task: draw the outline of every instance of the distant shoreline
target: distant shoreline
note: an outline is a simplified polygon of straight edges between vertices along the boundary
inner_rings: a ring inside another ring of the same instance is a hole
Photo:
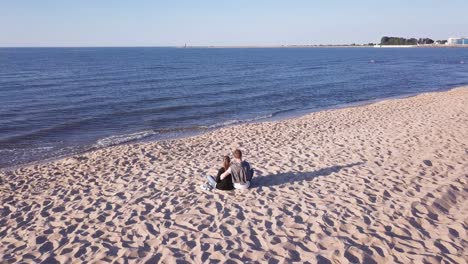
[[[468,48],[468,45],[460,46],[436,45],[378,45],[372,46],[368,45],[283,45],[279,46],[199,46],[175,47],[178,48],[230,48],[234,49],[239,48]]]
[[[83,49],[90,48],[173,48],[182,49],[186,48],[188,49],[192,48],[221,49],[232,49],[259,48],[257,49],[266,48],[264,49],[271,48],[330,48],[468,48],[468,45],[377,45],[373,46],[369,45],[274,45],[270,46],[266,45],[264,46],[260,45],[230,46],[205,45],[203,46],[137,46],[35,46],[13,47],[0,47],[0,49],[50,49],[83,48]]]

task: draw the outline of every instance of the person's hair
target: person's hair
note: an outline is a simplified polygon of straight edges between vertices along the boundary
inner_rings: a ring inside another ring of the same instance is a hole
[[[234,154],[234,157],[238,159],[241,159],[242,157],[242,152],[238,149],[236,149],[233,154]]]
[[[223,166],[226,171],[229,167],[230,165],[230,157],[228,156],[223,156]]]

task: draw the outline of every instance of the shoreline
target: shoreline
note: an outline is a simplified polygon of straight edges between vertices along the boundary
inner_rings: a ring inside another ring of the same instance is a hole
[[[381,98],[360,101],[335,105],[315,110],[307,109],[291,111],[291,113],[284,113],[274,116],[252,121],[240,121],[236,123],[227,125],[220,125],[215,127],[183,132],[172,132],[156,136],[150,136],[139,139],[113,144],[103,147],[96,147],[96,143],[89,146],[90,149],[79,151],[75,153],[64,154],[57,157],[51,157],[43,160],[39,160],[0,168],[0,171],[9,171],[31,166],[58,161],[64,159],[71,158],[104,149],[118,146],[144,143],[161,142],[199,136],[208,133],[221,129],[246,124],[257,124],[265,122],[276,122],[300,118],[312,114],[320,112],[337,110],[341,109],[365,106],[390,100],[395,100],[409,98],[427,93],[441,93],[460,88],[467,87],[464,85],[460,86],[452,86],[440,88],[426,92],[418,92]],[[121,137],[126,135],[117,135]]]
[[[392,48],[468,48],[468,45],[376,45],[372,46],[363,44],[364,45],[344,45],[323,45],[320,44],[316,45],[247,45],[236,45],[232,46],[228,45],[227,46],[221,45],[210,45],[178,46],[35,46],[13,47],[0,47],[0,49],[79,49],[84,48],[82,49],[117,48],[171,48],[182,49],[186,48],[201,49],[243,49],[256,48],[260,49],[279,48],[387,48],[385,47]]]
[[[468,85],[441,92],[428,92],[405,98],[382,101],[360,106],[317,112],[291,119],[226,127],[192,137],[156,142],[119,145],[47,163],[0,172],[0,216],[0,262],[113,262],[117,259],[134,263],[187,261],[192,263],[233,261],[238,262],[283,262],[306,261],[330,263],[438,263],[445,262],[462,263],[466,260],[467,248],[465,223],[468,216],[468,137]],[[206,181],[204,175],[214,175],[221,164],[221,156],[238,147],[256,171],[250,190],[205,192],[199,186]]]

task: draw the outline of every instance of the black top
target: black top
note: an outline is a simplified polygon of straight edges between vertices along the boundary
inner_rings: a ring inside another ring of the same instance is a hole
[[[222,175],[225,171],[224,167],[220,168],[217,175],[216,180],[217,183],[216,188],[220,190],[233,190],[234,188],[231,174],[227,175],[223,180],[220,179],[221,173]]]

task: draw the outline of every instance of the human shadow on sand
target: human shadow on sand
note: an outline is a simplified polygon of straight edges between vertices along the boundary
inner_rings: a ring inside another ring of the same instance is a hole
[[[270,187],[277,186],[290,183],[301,181],[308,181],[320,176],[326,176],[331,174],[336,173],[343,169],[361,165],[366,162],[357,162],[344,165],[337,165],[325,168],[310,172],[289,172],[255,177],[252,179],[251,188]]]

